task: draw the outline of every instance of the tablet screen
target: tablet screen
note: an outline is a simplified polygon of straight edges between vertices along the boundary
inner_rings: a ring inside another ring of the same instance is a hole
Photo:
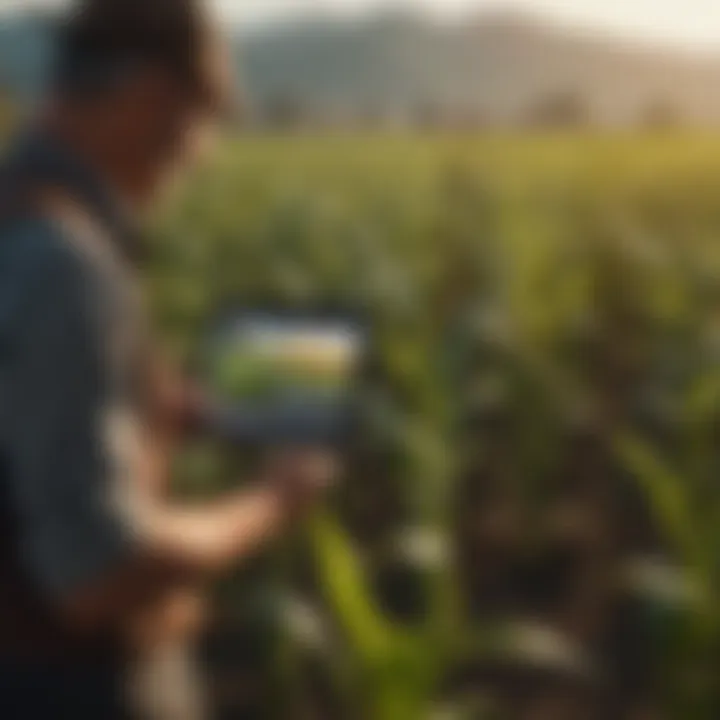
[[[236,313],[222,322],[212,335],[207,360],[208,383],[212,394],[223,409],[224,425],[234,426],[236,431],[263,436],[283,435],[286,441],[330,433],[340,425],[349,408],[356,371],[365,346],[365,335],[361,326],[352,320],[339,317],[312,317],[260,311]]]

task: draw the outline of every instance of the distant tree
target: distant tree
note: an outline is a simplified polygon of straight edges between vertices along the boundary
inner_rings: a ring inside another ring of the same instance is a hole
[[[420,129],[429,130],[434,130],[443,126],[447,119],[447,114],[445,110],[439,102],[432,100],[426,100],[417,104],[412,113],[412,120],[414,125]]]
[[[302,102],[293,96],[287,95],[283,95],[275,98],[267,102],[262,112],[262,116],[264,123],[269,127],[284,130],[290,130],[297,129],[306,123],[308,119],[308,114]]]
[[[667,99],[656,99],[648,104],[641,112],[640,120],[640,124],[644,127],[651,129],[670,129],[675,128],[683,124],[682,110],[676,105]]]
[[[489,122],[487,113],[481,108],[473,106],[457,108],[452,114],[451,121],[452,130],[463,132],[473,132],[487,127]]]
[[[386,124],[387,111],[378,103],[368,101],[360,105],[355,112],[357,125],[361,128],[371,130],[380,128]]]
[[[540,98],[537,103],[530,108],[526,117],[526,124],[536,127],[551,128],[576,128],[590,125],[592,120],[590,110],[586,98],[582,93],[575,91],[561,91],[552,93]]]

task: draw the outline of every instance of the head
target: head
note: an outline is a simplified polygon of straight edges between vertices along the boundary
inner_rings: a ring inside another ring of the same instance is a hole
[[[218,119],[231,97],[232,80],[230,56],[227,47],[198,0],[81,0],[62,30],[58,49],[57,68],[45,121],[77,151],[85,155],[137,209],[145,209],[187,168],[197,162],[207,149]]]

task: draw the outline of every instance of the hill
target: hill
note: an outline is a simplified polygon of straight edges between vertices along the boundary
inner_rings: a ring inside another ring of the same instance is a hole
[[[352,116],[469,113],[488,122],[512,122],[550,112],[573,102],[591,119],[599,123],[626,124],[644,116],[667,119],[677,117],[692,123],[720,123],[720,58],[694,56],[675,51],[636,46],[607,37],[576,34],[527,17],[504,14],[482,14],[461,24],[438,24],[419,16],[401,13],[384,13],[353,22],[320,15],[235,35],[237,63],[252,105],[263,115],[284,108],[316,116],[339,114]],[[26,94],[36,88],[47,56],[47,39],[41,24],[11,17],[0,24],[0,79],[14,91]]]

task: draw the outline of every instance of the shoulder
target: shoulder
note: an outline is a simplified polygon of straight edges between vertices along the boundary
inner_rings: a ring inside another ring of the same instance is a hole
[[[97,293],[101,296],[122,292],[123,285],[129,283],[130,278],[109,251],[107,240],[88,223],[78,222],[49,214],[37,214],[22,219],[0,228],[0,275],[15,285],[39,287],[48,291],[74,288],[78,292],[82,290]]]
[[[91,277],[96,270],[87,256],[80,252],[70,232],[60,223],[50,218],[37,215],[17,220],[0,229],[0,271],[5,276],[16,276],[25,281],[67,277],[74,280]]]
[[[79,247],[71,232],[60,223],[50,218],[37,216],[24,219],[0,229],[0,329],[8,330],[34,326],[37,322],[61,322],[63,317],[81,316],[89,320],[94,315],[99,323],[105,321],[116,302],[113,286],[100,264]]]

